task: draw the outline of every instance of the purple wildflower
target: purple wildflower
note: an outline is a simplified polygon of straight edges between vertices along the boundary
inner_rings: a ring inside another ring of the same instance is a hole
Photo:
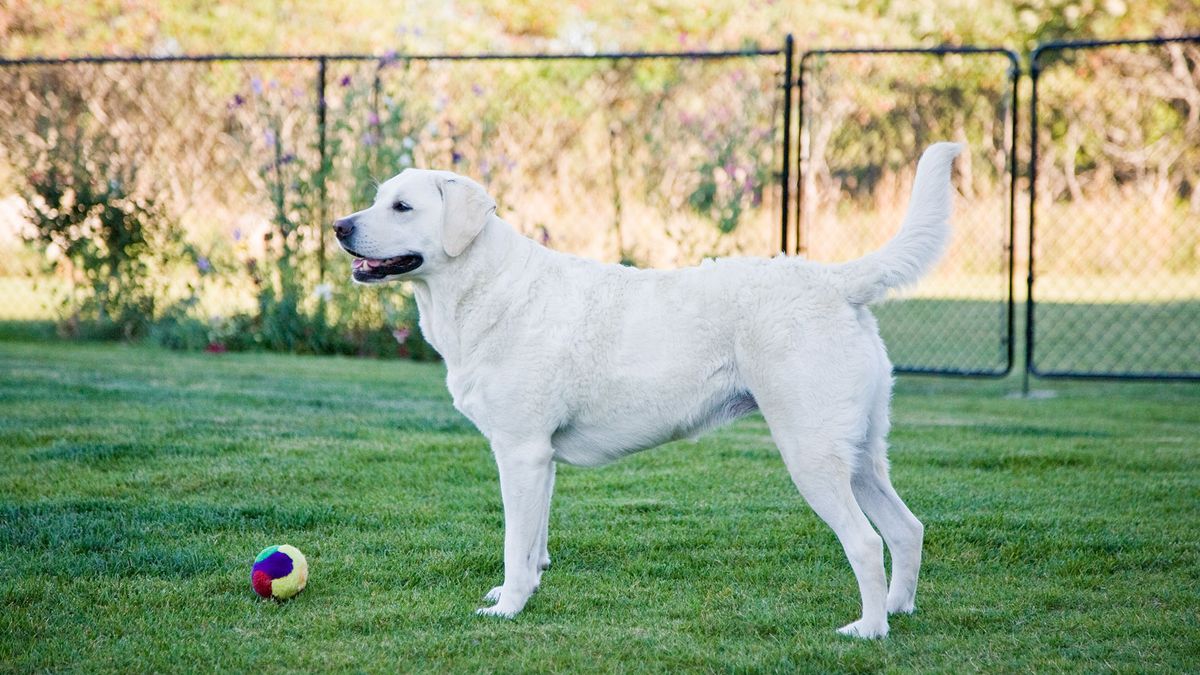
[[[243,233],[240,227],[235,227],[232,232],[232,237],[235,242],[241,242],[243,235]]]
[[[344,75],[339,81],[340,87],[348,87],[351,83],[351,77],[348,75]]]
[[[240,107],[245,104],[246,100],[240,93],[234,95],[229,105],[230,108],[236,108]]]
[[[484,92],[483,87],[476,83],[472,85],[472,92],[477,96],[481,96]]]
[[[375,134],[369,132],[363,134],[360,139],[360,143],[364,146],[371,146],[375,145],[377,140]]]
[[[397,61],[397,51],[393,49],[385,52],[381,58],[379,66],[381,68],[387,67],[393,64]]]
[[[251,88],[255,94],[261,96],[263,93],[263,88],[262,81],[259,77],[254,77],[251,81]]]
[[[203,256],[198,256],[196,263],[198,269],[201,274],[205,274],[211,270],[211,263],[207,258]]]
[[[368,117],[368,123],[372,126],[378,126],[380,123],[380,118],[378,114],[374,112],[371,112]]]
[[[268,129],[264,131],[263,137],[265,142],[269,146],[275,146],[277,138],[273,130]]]
[[[455,149],[452,153],[452,164],[456,165],[462,162],[465,157]]]

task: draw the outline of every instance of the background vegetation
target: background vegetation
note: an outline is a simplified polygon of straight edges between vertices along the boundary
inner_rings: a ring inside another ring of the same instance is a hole
[[[1040,41],[1064,38],[1111,38],[1200,31],[1200,7],[1195,0],[948,0],[833,1],[775,2],[767,0],[661,0],[614,3],[585,1],[550,3],[533,0],[454,1],[416,0],[384,4],[363,0],[332,0],[318,4],[294,0],[236,0],[218,3],[158,2],[151,0],[7,0],[0,14],[0,52],[3,56],[159,53],[244,52],[248,53],[423,52],[642,50],[689,48],[736,49],[747,45],[772,43],[785,31],[796,34],[801,49],[842,46],[960,43],[1002,44],[1024,52]]]
[[[375,183],[410,165],[449,167],[482,179],[497,196],[506,219],[555,248],[613,261],[673,267],[716,253],[769,254],[778,249],[781,59],[770,57],[713,62],[407,62],[394,55],[420,53],[777,48],[784,32],[796,33],[799,49],[869,45],[990,44],[1024,50],[1050,38],[1125,37],[1200,31],[1200,5],[1193,1],[785,3],[760,2],[538,3],[520,0],[479,3],[408,2],[400,9],[368,3],[234,2],[205,5],[139,2],[35,3],[13,0],[0,9],[0,53],[7,55],[347,52],[383,55],[382,62],[332,62],[326,77],[325,154],[318,147],[316,66],[310,62],[6,67],[0,107],[0,319],[51,319],[63,335],[152,337],[171,346],[427,356],[409,300],[397,289],[362,291],[348,288],[344,260],[323,231],[329,220],[369,202]],[[1196,298],[1200,287],[1200,49],[1182,47],[1051,54],[1044,59],[1039,157],[1039,293],[1053,302],[1143,305]],[[804,125],[796,136],[805,174],[801,253],[818,260],[845,260],[876,247],[891,233],[906,197],[914,159],[929,140],[952,137],[972,148],[959,164],[955,246],[934,276],[910,294],[957,301],[963,316],[925,315],[892,331],[919,340],[947,320],[974,334],[1002,333],[1008,247],[1023,264],[1025,227],[1008,241],[1008,171],[1012,93],[1004,57],[827,57],[807,62]],[[992,363],[996,349],[987,341],[967,356],[968,366]],[[1064,336],[1076,332],[1069,311],[1059,325]]]

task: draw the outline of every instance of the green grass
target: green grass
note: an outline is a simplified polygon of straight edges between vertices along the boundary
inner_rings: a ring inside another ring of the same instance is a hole
[[[1061,371],[1105,374],[1200,373],[1200,301],[1126,302],[1092,303],[1038,301],[1035,308],[1035,359],[1039,372]],[[890,357],[897,366],[1002,372],[1006,361],[1006,306],[1000,301],[913,298],[878,305],[874,308]],[[1018,346],[1015,370],[1024,367],[1020,356],[1025,338],[1025,307],[1022,301],[1014,308],[1014,337]]]
[[[1186,384],[1038,384],[1059,394],[1048,401],[1008,398],[1011,382],[901,379],[896,397],[892,454],[895,484],[928,528],[917,614],[893,619],[891,636],[875,643],[842,638],[833,629],[858,617],[858,593],[835,538],[798,498],[758,416],[691,443],[677,443],[599,470],[560,469],[551,534],[552,568],[524,613],[512,622],[476,618],[471,612],[501,576],[501,515],[496,474],[486,444],[450,406],[438,365],[252,354],[179,354],[144,347],[0,342],[0,670],[177,671],[199,670],[524,671],[825,671],[1196,670],[1200,658],[1200,387]],[[308,590],[285,605],[257,599],[249,587],[250,560],[263,546],[287,542],[308,554],[312,572]]]

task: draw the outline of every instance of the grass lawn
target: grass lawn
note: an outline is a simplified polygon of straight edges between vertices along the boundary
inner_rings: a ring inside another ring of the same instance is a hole
[[[369,671],[812,671],[1196,670],[1200,660],[1200,385],[1186,384],[1037,383],[1058,395],[1041,401],[1009,398],[1012,382],[901,379],[896,399],[892,454],[896,486],[928,528],[917,614],[893,619],[888,639],[865,643],[836,635],[835,628],[858,617],[858,596],[851,571],[832,533],[812,514],[793,488],[758,416],[691,443],[677,443],[602,469],[560,468],[551,528],[552,568],[524,613],[510,623],[473,616],[483,594],[501,579],[502,520],[496,472],[484,440],[451,408],[439,365],[250,354],[180,354],[144,347],[11,341],[0,343],[0,671],[354,670]],[[312,570],[309,589],[285,605],[257,599],[249,587],[250,562],[262,546],[289,542],[307,553]]]
[[[1200,300],[1184,301],[1125,303],[1037,302],[1035,309],[1035,362],[1039,372],[1068,372],[1101,374],[1200,373]],[[912,298],[899,302],[887,302],[874,307],[890,356],[897,367],[949,369],[1002,373],[1006,362],[1006,308],[1001,301]],[[1018,345],[1025,343],[1025,309],[1023,300],[1015,308],[1014,337]],[[1024,368],[1019,347],[1014,369]]]

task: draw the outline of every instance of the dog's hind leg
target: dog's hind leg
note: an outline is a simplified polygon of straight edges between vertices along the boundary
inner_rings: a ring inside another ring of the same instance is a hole
[[[862,600],[862,614],[860,619],[839,629],[842,634],[866,638],[886,637],[888,626],[885,602],[887,589],[883,561],[883,543],[856,501],[851,483],[860,438],[855,438],[854,415],[839,416],[830,412],[830,403],[842,398],[841,392],[827,392],[819,385],[807,388],[790,378],[785,386],[775,382],[759,388],[754,393],[795,485],[817,515],[825,521],[838,537],[856,577]]]
[[[791,343],[778,349],[764,349],[761,341],[739,354],[739,370],[762,413],[796,487],[815,512],[836,534],[852,567],[861,596],[862,612],[860,619],[841,628],[839,633],[864,638],[878,638],[888,635],[886,604],[887,585],[883,557],[883,542],[854,497],[852,479],[867,429],[870,404],[862,395],[874,391],[877,368],[862,356],[868,352],[862,340],[830,340],[809,340],[800,354]],[[814,327],[809,335],[845,335],[843,326],[835,325],[819,333]]]
[[[858,503],[883,536],[892,557],[892,576],[887,598],[887,612],[892,613],[911,613],[915,607],[915,592],[921,560],[924,529],[922,524],[911,512],[892,486],[889,476],[886,438],[890,427],[889,418],[890,387],[881,387],[870,415],[865,453],[859,460],[852,481],[853,490]]]
[[[835,442],[815,442],[795,437],[781,438],[776,438],[794,483],[814,511],[831,527],[841,543],[857,579],[862,601],[862,615],[860,619],[839,629],[841,633],[858,637],[873,638],[886,636],[888,629],[885,607],[886,581],[883,563],[883,543],[856,502],[851,485],[851,469],[842,457],[849,447]]]

